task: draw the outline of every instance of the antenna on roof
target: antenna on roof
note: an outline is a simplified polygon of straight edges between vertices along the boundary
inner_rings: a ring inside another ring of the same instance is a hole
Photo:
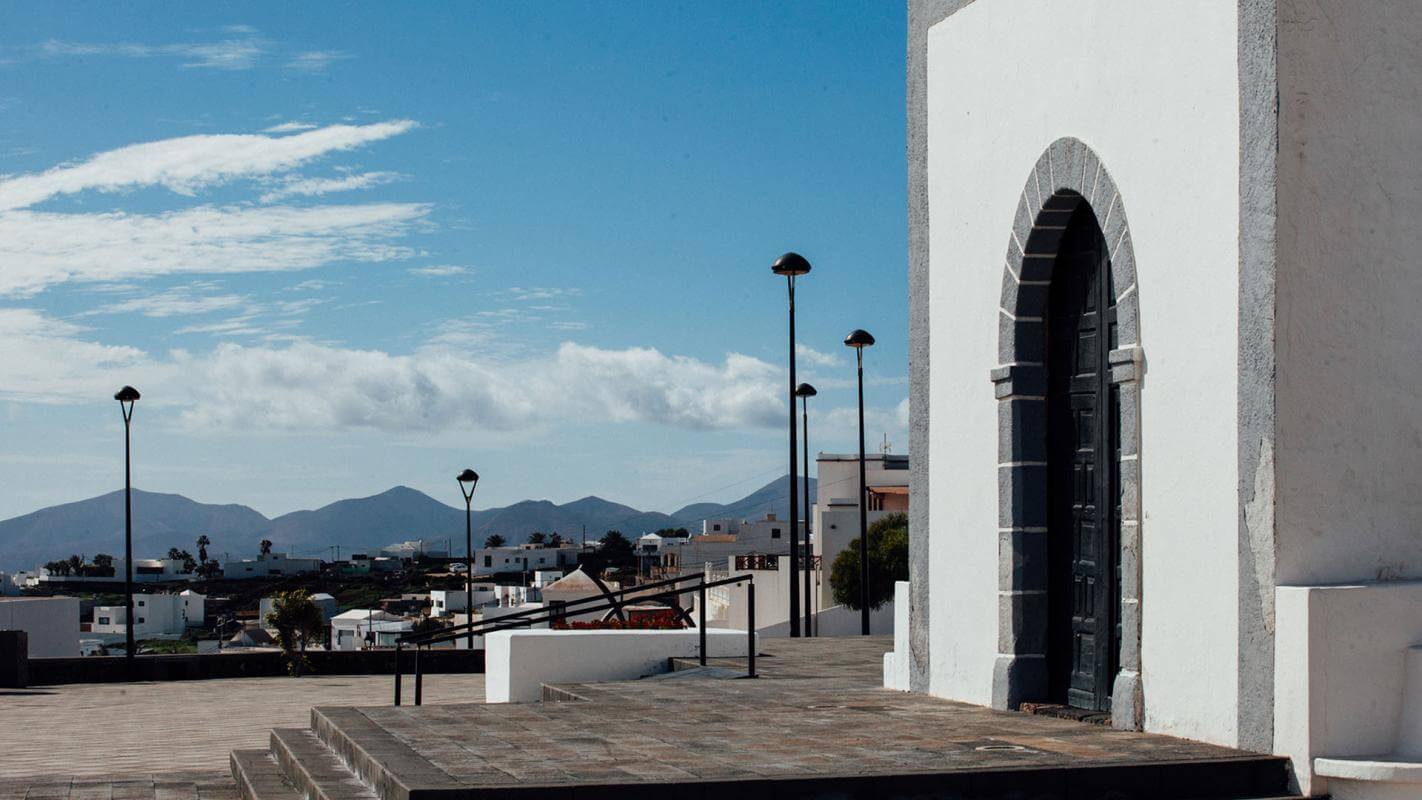
[[[882,443],[880,447],[881,454],[886,455],[891,454],[891,444],[888,439],[887,433],[884,433]]]

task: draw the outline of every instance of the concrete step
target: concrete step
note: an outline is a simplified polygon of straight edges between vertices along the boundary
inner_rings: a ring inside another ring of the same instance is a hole
[[[240,749],[231,752],[229,760],[231,773],[237,784],[239,796],[245,800],[303,800],[301,795],[286,778],[276,760],[268,750]]]
[[[377,794],[353,772],[345,766],[335,752],[324,745],[313,731],[305,729],[278,729],[272,731],[270,749],[286,778],[308,800],[376,800]]]

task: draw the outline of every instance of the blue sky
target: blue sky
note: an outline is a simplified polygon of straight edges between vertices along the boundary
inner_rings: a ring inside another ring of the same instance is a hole
[[[801,374],[822,390],[812,408],[812,449],[853,449],[853,357],[839,342],[855,326],[873,331],[880,343],[867,354],[870,447],[884,435],[906,452],[907,334],[904,126],[904,10],[900,3],[649,3],[309,4],[7,5],[0,9],[0,486],[0,518],[121,487],[121,421],[111,393],[126,382],[145,393],[136,414],[135,485],[210,502],[242,502],[270,515],[408,484],[457,505],[453,475],[467,464],[483,474],[476,506],[540,497],[562,502],[593,494],[653,510],[740,496],[784,471],[785,290],[767,267],[785,249],[804,253],[816,269],[799,283]]]

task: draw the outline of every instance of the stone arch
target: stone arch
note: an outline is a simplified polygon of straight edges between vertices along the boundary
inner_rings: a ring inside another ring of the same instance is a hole
[[[1115,727],[1141,729],[1145,696],[1140,675],[1140,639],[1141,629],[1139,432],[1140,386],[1144,363],[1140,343],[1135,259],[1124,207],[1115,182],[1097,155],[1083,142],[1069,137],[1056,140],[1038,159],[1022,193],[1009,241],[1003,274],[999,321],[999,365],[991,373],[999,409],[999,633],[992,702],[998,708],[1015,708],[1023,702],[1047,697],[1047,592],[1046,313],[1053,267],[1068,218],[1085,202],[1094,212],[1109,249],[1111,279],[1116,296],[1118,346],[1110,350],[1111,381],[1119,391],[1120,431],[1120,646],[1119,669],[1113,681],[1111,712]]]

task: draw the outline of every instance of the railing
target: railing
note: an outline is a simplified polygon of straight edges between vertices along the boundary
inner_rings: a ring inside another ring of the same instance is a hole
[[[754,570],[767,571],[778,571],[780,559],[788,556],[769,554],[743,554],[734,556],[735,571],[750,571]],[[814,570],[819,569],[821,565],[821,556],[815,555],[804,555],[800,561],[805,569]]]
[[[611,591],[598,580],[603,595],[570,601],[555,607],[544,607],[503,615],[493,619],[474,621],[441,630],[408,634],[396,640],[394,705],[401,706],[403,677],[402,665],[405,646],[414,646],[414,705],[422,705],[423,674],[420,663],[421,650],[435,644],[467,637],[472,650],[474,636],[548,623],[561,622],[571,615],[610,611],[625,622],[624,606],[634,603],[678,596],[693,591],[698,592],[699,664],[707,665],[706,607],[708,590],[743,582],[747,584],[747,677],[756,678],[755,625],[755,588],[752,575],[740,575],[709,581],[702,574],[693,574]],[[690,626],[690,613],[676,605],[679,618]],[[665,591],[647,592],[665,587]]]

